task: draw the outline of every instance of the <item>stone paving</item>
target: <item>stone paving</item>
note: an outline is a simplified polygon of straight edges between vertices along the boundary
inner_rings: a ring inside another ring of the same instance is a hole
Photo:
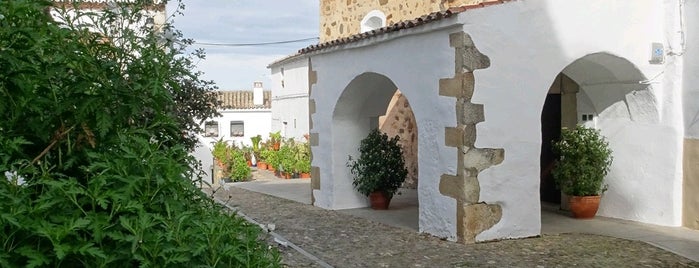
[[[275,232],[311,254],[335,267],[572,267],[699,267],[698,263],[642,242],[587,234],[569,234],[545,235],[541,237],[466,245],[445,241],[404,228],[397,228],[346,214],[327,210],[235,187],[216,190],[215,197],[263,224],[276,224]],[[280,246],[283,262],[286,267],[322,267],[290,247]],[[275,244],[270,237],[270,244]]]

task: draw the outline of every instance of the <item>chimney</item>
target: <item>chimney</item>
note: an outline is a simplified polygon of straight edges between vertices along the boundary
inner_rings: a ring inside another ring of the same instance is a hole
[[[254,82],[253,93],[253,104],[256,106],[260,106],[264,105],[263,93],[263,89],[262,82]]]

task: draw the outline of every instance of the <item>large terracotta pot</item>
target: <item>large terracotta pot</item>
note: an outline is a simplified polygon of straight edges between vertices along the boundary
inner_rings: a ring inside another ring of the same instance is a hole
[[[599,207],[600,200],[601,196],[572,196],[569,200],[569,206],[574,218],[585,219],[594,218],[596,214]]]
[[[257,163],[258,170],[266,170],[267,168],[267,164],[265,162],[261,161]]]
[[[299,173],[299,177],[303,179],[306,179],[311,178],[311,174],[309,173]]]
[[[383,192],[381,191],[378,191],[370,193],[369,197],[371,206],[372,209],[379,210],[387,210],[389,206],[391,199]]]

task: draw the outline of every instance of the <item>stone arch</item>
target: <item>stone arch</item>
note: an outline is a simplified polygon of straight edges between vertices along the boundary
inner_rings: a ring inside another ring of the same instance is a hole
[[[651,185],[657,184],[659,180],[644,175],[643,169],[651,169],[658,164],[663,156],[651,154],[651,149],[645,149],[643,144],[663,136],[663,129],[658,127],[660,115],[656,98],[653,92],[652,83],[630,60],[605,52],[586,55],[570,63],[556,76],[548,91],[546,100],[542,109],[541,182],[540,192],[543,200],[546,185],[554,185],[549,175],[552,168],[544,159],[551,142],[560,137],[560,127],[572,128],[581,124],[599,129],[608,140],[613,151],[614,161],[609,174],[605,179],[610,189],[605,193],[598,215],[634,220],[649,217],[646,213],[659,213],[645,208],[649,200],[657,198]],[[561,207],[566,208],[566,201],[561,199]],[[547,125],[559,128],[545,130]],[[557,106],[551,103],[557,103],[558,111],[550,109]],[[561,120],[558,122],[545,122],[549,120]],[[553,162],[554,155],[547,160]],[[558,117],[550,115],[558,112]]]
[[[371,72],[367,72],[355,77],[344,89],[338,100],[332,115],[332,150],[333,164],[332,168],[335,208],[350,208],[367,206],[367,199],[353,189],[351,175],[346,165],[349,155],[355,156],[361,140],[373,129],[379,127],[379,118],[385,115],[398,90],[398,88],[391,79],[383,75]],[[412,120],[415,120],[414,115],[411,114]]]

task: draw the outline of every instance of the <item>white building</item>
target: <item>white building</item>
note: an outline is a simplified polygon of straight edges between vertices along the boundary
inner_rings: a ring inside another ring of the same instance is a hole
[[[304,58],[300,58],[284,62],[284,66],[274,63],[269,66],[272,73],[272,132],[280,131],[283,137],[302,140],[304,136],[309,133],[309,109],[308,102],[309,98],[308,73],[308,60]]]
[[[668,226],[699,227],[699,64],[699,0],[651,0],[645,1],[565,0],[473,1],[487,4],[467,5],[455,0],[445,7],[426,1],[407,1],[415,4],[378,3],[367,0],[345,7],[345,0],[321,2],[321,43],[301,50],[297,54],[275,62],[270,67],[277,76],[283,72],[284,88],[309,88],[310,133],[313,158],[312,184],[314,205],[329,209],[367,207],[367,199],[352,189],[352,180],[346,165],[347,156],[356,152],[359,142],[378,122],[398,89],[409,100],[417,125],[418,161],[419,231],[454,240],[469,242],[535,236],[541,233],[541,204],[559,193],[545,187],[551,183],[542,174],[547,146],[560,128],[583,124],[594,125],[608,139],[613,152],[614,162],[606,179],[610,189],[604,194],[598,215]],[[298,77],[286,79],[287,70],[299,68]],[[420,6],[433,13],[407,12]],[[428,14],[416,19],[404,18],[405,14]]]
[[[261,82],[255,82],[253,90],[243,91],[217,91],[218,100],[221,104],[221,109],[219,109],[220,116],[205,120],[201,127],[205,132],[198,135],[199,143],[193,154],[202,164],[203,171],[205,172],[204,178],[212,179],[213,157],[211,152],[213,148],[213,144],[220,140],[224,141],[230,144],[250,146],[252,145],[251,137],[258,135],[264,138],[268,136],[271,131],[271,91],[264,90]]]

